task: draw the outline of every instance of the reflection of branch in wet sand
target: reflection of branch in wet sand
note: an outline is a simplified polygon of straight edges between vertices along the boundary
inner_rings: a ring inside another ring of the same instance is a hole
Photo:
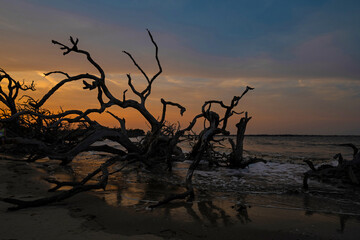
[[[345,223],[349,218],[349,216],[345,215],[339,214],[340,222],[340,229],[337,231],[343,233],[345,228]]]
[[[122,194],[121,196],[122,192],[122,189],[120,185],[118,184],[117,183],[118,189],[116,192],[116,204],[119,205],[121,204],[122,200]]]
[[[207,222],[214,226],[220,226],[218,225],[229,226],[235,224],[239,219],[242,224],[245,224],[251,221],[248,215],[247,208],[240,209],[236,206],[225,208],[218,207],[212,200],[203,200],[205,201],[193,202],[174,202],[164,207],[162,212],[168,219],[175,218],[173,209],[179,209],[183,211],[195,221],[200,222]],[[113,186],[114,193],[112,196],[108,196],[107,203],[118,205],[129,204],[129,201],[134,201],[141,205],[145,202],[147,202],[151,199],[156,199],[157,196],[169,192],[175,192],[183,190],[178,186],[166,184],[161,184],[157,181],[153,181],[145,180],[145,184],[139,177],[142,177],[137,174],[133,176],[122,172],[123,181],[119,182],[118,179],[110,181],[111,184],[107,186]],[[131,179],[136,181],[136,187],[132,184],[127,183],[124,179]],[[75,177],[75,174],[67,174],[70,176]],[[208,199],[211,199],[210,195]]]
[[[239,219],[242,224],[246,224],[252,221],[251,220],[249,217],[248,213],[247,208],[243,208],[245,209],[238,210],[238,214],[236,215],[238,219]]]
[[[310,201],[309,196],[308,194],[305,194],[303,198],[303,203],[305,211],[305,215],[310,216],[314,213],[313,211],[309,210]]]
[[[314,214],[319,214],[326,215],[337,216],[339,219],[340,227],[341,228],[336,230],[340,233],[343,233],[345,229],[345,225],[348,220],[351,219],[357,219],[359,222],[360,218],[359,216],[342,214],[327,212],[325,213],[319,210],[320,211],[316,211],[316,208],[312,205],[311,204],[311,200],[309,195],[307,194],[305,194],[303,199],[303,203],[305,211],[305,215],[310,216]],[[309,210],[311,209],[315,209],[315,210]]]
[[[201,219],[194,210],[193,208],[193,204],[188,204],[188,203],[186,204],[185,202],[184,207],[185,207],[188,214],[194,219],[199,222],[201,222]]]
[[[231,222],[231,217],[228,215],[226,213],[223,209],[214,205],[212,201],[201,201],[203,202],[198,202],[198,208],[201,214],[209,220],[211,224],[216,225],[217,225],[217,221],[218,219],[222,219],[224,225],[227,226],[228,226],[234,223]]]
[[[212,202],[210,201],[202,201],[197,203],[198,209],[202,216],[206,218],[212,225],[216,226],[217,224],[217,220],[219,217],[219,216],[216,212],[212,211],[215,209],[211,208],[211,205],[206,203]]]
[[[174,217],[178,219],[178,216],[174,216],[175,212],[172,210],[178,209],[189,216],[195,221],[200,222],[207,222],[214,226],[229,226],[235,224],[239,219],[242,224],[245,224],[251,221],[248,215],[246,207],[241,211],[237,208],[228,205],[224,208],[218,206],[211,200],[203,200],[205,201],[193,202],[174,202],[163,207],[161,207],[163,215],[168,219]],[[140,183],[139,179],[135,178],[136,184],[136,190],[133,184],[130,184],[125,181],[121,183],[115,181],[113,183],[116,188],[116,195],[112,198],[113,204],[120,205],[127,204],[125,196],[127,196],[137,202],[136,204],[142,205],[151,199],[155,199],[160,195],[162,195],[167,192],[175,192],[183,190],[178,186],[166,184],[159,184],[159,182],[146,180],[146,183]],[[210,195],[208,199],[211,199]]]
[[[172,214],[175,213],[171,210],[177,209],[184,210],[194,221],[201,222],[207,222],[211,224],[211,226],[229,226],[235,224],[238,218],[243,225],[252,221],[251,220],[248,215],[246,208],[241,210],[232,208],[225,210],[219,206],[215,205],[213,201],[208,200],[206,201],[200,201],[195,203],[174,202],[165,206],[159,208],[164,209],[163,214],[167,216],[170,220]],[[237,217],[232,219],[232,216]],[[238,212],[235,214],[233,213]]]
[[[185,209],[187,214],[192,217],[195,221],[200,222],[202,222],[201,218],[199,216],[193,208],[193,203],[181,202],[174,202],[166,206],[164,206],[159,208],[165,209],[165,215],[170,215],[171,211],[169,211],[175,209],[179,209],[184,208]]]
[[[237,215],[236,215],[238,219],[239,219],[242,224],[246,224],[252,221],[251,220],[249,217],[247,209],[248,207],[241,199],[238,199],[237,203],[233,206],[231,207],[237,211]],[[249,205],[249,209],[250,207]]]

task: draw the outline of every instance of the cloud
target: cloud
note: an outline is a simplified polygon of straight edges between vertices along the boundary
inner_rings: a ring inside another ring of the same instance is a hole
[[[99,5],[89,2],[86,11],[82,11],[83,7],[81,2],[74,3],[66,1],[59,4],[40,1],[28,2],[22,1],[6,2],[0,13],[6,27],[0,39],[2,44],[0,64],[11,71],[46,70],[60,69],[71,72],[83,72],[94,71],[84,57],[71,54],[63,57],[60,50],[49,43],[52,38],[67,43],[68,36],[72,35],[80,39],[79,47],[91,51],[93,57],[108,73],[119,74],[137,72],[129,59],[121,51],[129,50],[148,73],[157,71],[153,47],[144,28],[149,26],[160,49],[159,55],[165,74],[171,78],[172,75],[187,77],[236,79],[250,77],[273,78],[290,77],[309,78],[307,79],[337,77],[356,80],[360,79],[360,56],[355,54],[359,48],[356,39],[360,40],[358,34],[346,25],[352,18],[333,11],[335,7],[330,4],[287,4],[280,6],[273,3],[256,8],[250,4],[247,9],[235,4],[232,9],[223,8],[220,3],[208,6],[201,15],[185,11],[188,3],[176,4],[165,4],[162,8],[167,9],[169,15],[159,11],[158,16],[145,14],[138,3],[124,5],[110,2]],[[229,19],[218,19],[210,29],[205,19],[217,9],[228,12],[238,11],[243,22],[238,24],[243,30],[229,26],[224,28],[224,24],[237,24]],[[342,19],[332,27],[328,27],[326,23],[332,19],[322,11],[327,11]],[[279,11],[289,18],[287,22],[278,21],[274,13]],[[296,13],[292,17],[286,12],[295,6],[298,11],[303,10],[303,17]],[[190,28],[185,28],[184,23],[195,19],[199,23]],[[131,17],[140,19],[133,23],[125,18],[128,14],[124,9],[135,15]],[[120,5],[125,8],[116,9],[120,12],[114,16],[114,10]],[[264,17],[256,18],[257,13]],[[355,51],[348,51],[352,46]],[[180,12],[189,14],[181,16]],[[146,18],[148,22],[140,22]],[[254,16],[247,12],[253,12]]]
[[[122,50],[128,50],[149,75],[156,74],[155,49],[144,28],[150,28],[159,47],[159,55],[163,68],[163,73],[155,83],[148,105],[151,110],[160,115],[161,111],[160,97],[183,104],[188,110],[181,121],[187,122],[197,113],[205,100],[214,99],[230,101],[232,96],[241,94],[246,85],[255,87],[255,91],[242,100],[241,110],[247,109],[254,116],[248,130],[253,133],[297,131],[311,133],[312,124],[320,129],[319,133],[325,133],[327,128],[340,133],[347,126],[360,135],[355,119],[360,121],[359,114],[352,110],[359,107],[360,58],[358,9],[359,3],[355,1],[290,1],[283,2],[271,1],[244,2],[234,1],[215,1],[204,5],[200,2],[186,1],[149,1],[145,3],[137,1],[105,1],[99,4],[95,1],[14,1],[3,2],[0,11],[0,66],[15,75],[17,79],[36,80],[38,89],[34,96],[39,97],[62,78],[54,75],[44,78],[40,73],[56,70],[62,70],[71,74],[88,73],[99,74],[83,55],[71,54],[64,56],[59,48],[51,44],[52,38],[67,44],[69,35],[80,38],[79,47],[90,52],[106,73],[108,85],[119,98],[128,87],[126,74],[130,72],[137,88],[141,89],[147,84],[139,72]],[[47,107],[81,108],[98,105],[92,92],[83,92],[81,82],[66,84],[49,102]],[[142,118],[132,111],[116,109],[114,111],[131,119],[130,123],[144,125]],[[177,109],[169,109],[169,120],[180,120]],[[136,98],[129,90],[127,98]],[[235,124],[237,118],[230,123]]]
[[[233,79],[231,80],[227,80],[221,81],[219,85],[217,85],[224,88],[239,87],[245,87],[249,85],[245,80],[241,79]]]
[[[168,82],[170,83],[177,84],[177,85],[184,84],[184,81],[179,79],[174,78],[170,76],[167,76],[165,77]]]

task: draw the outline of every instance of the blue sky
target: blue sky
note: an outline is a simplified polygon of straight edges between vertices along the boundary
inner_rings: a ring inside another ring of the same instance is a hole
[[[125,73],[136,75],[136,71],[121,50],[129,50],[150,73],[156,71],[153,48],[144,29],[150,28],[160,48],[160,57],[165,71],[155,87],[151,104],[155,111],[159,110],[159,97],[164,96],[169,100],[182,102],[189,110],[182,120],[187,121],[198,112],[203,101],[210,99],[223,99],[229,101],[233,95],[239,94],[247,84],[256,88],[240,107],[249,111],[253,118],[249,128],[250,133],[344,134],[360,134],[360,97],[360,1],[211,1],[35,1],[14,1],[1,1],[0,18],[0,66],[20,78],[33,79],[38,82],[39,95],[57,81],[40,77],[39,72],[60,69],[75,73],[92,71],[85,60],[75,56],[63,57],[57,48],[50,45],[51,39],[66,41],[70,35],[80,38],[80,46],[90,51],[107,72],[109,81],[120,89],[126,88]],[[70,86],[48,106],[55,109],[61,101],[63,107],[84,107],[85,102],[93,104],[89,98],[79,99],[75,105],[67,100],[69,95],[82,90],[78,86]],[[116,109],[119,114],[123,114],[132,119],[133,114]],[[133,127],[144,125],[134,118]],[[175,112],[170,114],[170,120],[179,118]],[[109,120],[107,124],[116,124]],[[143,83],[139,78],[138,85]]]

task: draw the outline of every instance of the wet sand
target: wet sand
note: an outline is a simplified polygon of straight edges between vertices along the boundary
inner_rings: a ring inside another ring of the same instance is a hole
[[[245,212],[239,213],[226,202],[218,201],[202,201],[191,203],[175,202],[151,211],[145,209],[144,205],[136,205],[128,207],[116,207],[106,204],[106,193],[96,195],[89,193],[82,193],[61,203],[35,208],[21,210],[13,212],[7,210],[11,205],[0,201],[0,239],[156,239],[358,239],[360,232],[360,222],[356,219],[345,216],[305,212],[300,210],[292,210],[253,206]],[[24,162],[2,159],[0,163],[0,197],[18,197],[24,199],[31,199],[46,195],[49,185],[40,179],[47,173],[42,173]]]
[[[127,235],[119,233],[112,233],[109,231],[104,231],[103,227],[94,221],[95,216],[84,212],[73,206],[73,205],[73,199],[61,203],[53,204],[48,206],[18,210],[19,211],[7,211],[7,209],[13,205],[0,201],[0,240],[16,240],[14,239],[22,240],[35,239],[33,240],[66,239],[108,240],[123,239],[135,240],[156,239],[163,239],[154,235],[142,233]],[[47,190],[50,186],[40,179],[45,176],[23,161],[19,161],[7,160],[3,158],[0,162],[0,197],[14,197],[24,199],[35,199],[39,197],[47,195]],[[84,206],[87,206],[87,202],[95,197],[88,197],[86,193],[74,202],[81,205],[81,201],[85,202]],[[88,205],[89,208],[99,208],[95,205],[92,206]]]

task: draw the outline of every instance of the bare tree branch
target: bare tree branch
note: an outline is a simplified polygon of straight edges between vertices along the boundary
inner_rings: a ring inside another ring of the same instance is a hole
[[[161,124],[164,123],[165,119],[167,105],[170,105],[178,107],[180,110],[181,117],[186,110],[186,108],[177,103],[175,103],[170,101],[166,101],[162,98],[161,97],[161,102],[163,105],[162,116],[160,122]]]

